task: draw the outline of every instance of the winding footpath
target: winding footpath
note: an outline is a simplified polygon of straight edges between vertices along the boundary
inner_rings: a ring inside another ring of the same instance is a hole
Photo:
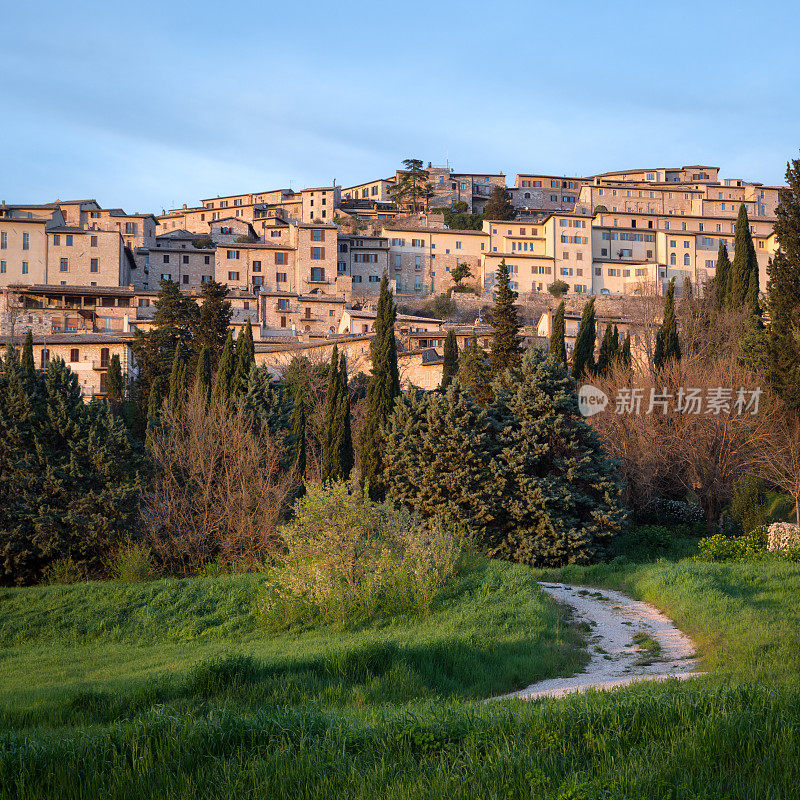
[[[502,697],[509,698],[534,699],[544,697],[559,697],[588,689],[609,690],[639,681],[657,681],[669,678],[688,679],[704,674],[697,670],[694,645],[690,638],[677,629],[665,615],[649,604],[634,600],[619,592],[610,590],[543,582],[540,587],[558,602],[571,607],[573,624],[586,623],[590,628],[588,639],[591,659],[584,672],[570,677],[544,680]],[[633,641],[636,633],[652,646],[649,652]]]

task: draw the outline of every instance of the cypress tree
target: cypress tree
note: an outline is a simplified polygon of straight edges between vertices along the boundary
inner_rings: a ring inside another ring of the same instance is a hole
[[[595,372],[600,375],[604,375],[614,361],[618,347],[618,343],[613,328],[609,322],[606,327],[599,351]]]
[[[662,323],[656,337],[653,365],[655,369],[659,370],[671,361],[679,361],[681,357],[681,350],[678,335],[674,301],[674,277],[669,283],[665,301]]]
[[[203,282],[200,295],[201,301],[199,312],[199,323],[197,327],[197,349],[208,347],[212,373],[216,367],[226,339],[232,314],[230,302],[226,299],[230,289],[225,285],[212,280]]]
[[[731,267],[727,304],[729,308],[736,309],[746,307],[752,313],[756,313],[758,308],[758,264],[750,230],[749,221],[745,205],[741,203],[736,224],[734,257]],[[753,297],[753,287],[755,291]]]
[[[306,450],[306,417],[305,404],[299,387],[295,387],[293,408],[291,419],[291,432],[295,447],[295,467],[299,484],[298,491],[301,495],[304,491],[303,483],[305,479],[307,455]]]
[[[713,281],[714,297],[717,307],[721,308],[727,305],[727,300],[731,275],[731,266],[727,246],[724,242],[720,242],[716,264],[716,269]]]
[[[549,354],[553,357],[556,362],[566,366],[567,360],[565,341],[565,303],[562,299],[553,317],[552,327],[549,345]]]
[[[149,395],[147,411],[147,424],[145,440],[145,446],[149,448],[152,443],[152,437],[154,433],[158,428],[160,424],[161,411],[167,390],[169,388],[167,379],[163,376],[159,376],[153,381]]]
[[[334,427],[339,387],[338,370],[339,361],[338,352],[338,346],[334,343],[328,373],[328,380],[323,420],[321,473],[323,481],[335,480],[337,471],[336,464]]]
[[[237,341],[235,355],[236,365],[234,374],[231,385],[231,395],[234,396],[242,392],[246,391],[247,383],[251,369],[255,363],[255,353],[251,322],[248,320],[244,328]]]
[[[185,363],[181,353],[180,348],[176,345],[169,382],[168,407],[174,413],[178,413],[182,407],[185,389]]]
[[[110,359],[108,369],[106,375],[106,396],[115,408],[124,398],[124,385],[120,359],[118,354],[113,354]]]
[[[471,337],[459,359],[457,376],[462,386],[469,391],[473,399],[480,405],[486,407],[495,397],[490,384],[490,372],[487,355],[483,349],[479,347],[476,333]]]
[[[490,362],[494,376],[498,375],[507,369],[513,369],[519,366],[522,351],[519,333],[520,327],[514,303],[518,295],[511,289],[509,271],[504,259],[499,264],[496,277],[495,296],[495,302],[492,315],[494,334],[490,350]]]
[[[209,404],[211,397],[212,383],[211,355],[209,346],[204,346],[202,349],[198,358],[195,380],[195,388],[205,404]]]
[[[33,339],[31,331],[28,331],[26,335],[22,351],[21,362],[20,362],[23,373],[28,377],[32,377],[35,372],[35,364],[33,352]]]
[[[458,369],[458,347],[455,332],[453,329],[449,330],[445,339],[444,345],[442,378],[440,388],[443,390],[447,388],[452,381],[456,374]]]
[[[216,404],[222,404],[227,403],[231,396],[231,392],[232,384],[236,367],[233,338],[231,330],[229,331],[220,357],[212,393],[212,401]]]
[[[630,333],[627,333],[619,354],[619,361],[622,366],[626,368],[631,368],[632,364],[631,342]]]
[[[355,463],[350,414],[350,397],[346,359],[345,354],[341,353],[338,374],[339,386],[338,391],[336,417],[336,427],[338,444],[337,451],[340,477],[343,481],[348,479]]]
[[[780,191],[774,229],[779,246],[768,266],[767,304],[769,315],[769,326],[767,340],[767,371],[770,384],[793,410],[800,410],[800,345],[796,333],[800,328],[800,159],[796,159],[787,164],[786,187]]]
[[[384,436],[383,429],[400,391],[396,343],[394,329],[396,310],[392,293],[389,289],[387,276],[385,272],[382,278],[372,345],[372,368],[367,389],[366,414],[360,442],[362,480],[369,488],[370,498],[380,500],[385,497],[386,487],[383,480],[384,462]]]
[[[576,381],[581,379],[584,375],[592,371],[594,367],[594,351],[596,339],[596,323],[594,305],[594,296],[584,306],[573,352],[572,375]]]

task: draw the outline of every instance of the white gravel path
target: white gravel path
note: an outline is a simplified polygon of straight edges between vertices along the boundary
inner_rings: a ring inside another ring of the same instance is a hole
[[[557,697],[591,688],[608,690],[638,681],[664,680],[671,677],[685,679],[705,674],[697,670],[694,645],[690,638],[677,629],[665,615],[649,604],[634,600],[617,591],[551,583],[541,583],[542,588],[558,602],[570,606],[573,610],[572,623],[586,622],[592,627],[588,637],[591,660],[584,672],[571,677],[543,680],[506,696],[527,699],[546,697]],[[656,660],[649,664],[636,664],[637,660],[642,660],[643,653],[631,639],[637,631],[645,632],[659,643],[661,650]]]

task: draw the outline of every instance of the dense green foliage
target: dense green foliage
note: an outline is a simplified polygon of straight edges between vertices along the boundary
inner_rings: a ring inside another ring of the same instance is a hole
[[[754,529],[767,523],[766,495],[766,487],[762,478],[749,472],[744,474],[734,483],[731,504],[731,514],[740,524],[744,533],[748,533]]]
[[[488,357],[484,350],[479,345],[477,336],[475,332],[465,347],[459,358],[457,374],[459,381],[463,387],[467,388],[475,401],[484,406],[490,402],[494,396],[491,387],[491,370]]]
[[[539,566],[595,561],[604,553],[613,535],[621,530],[625,519],[615,465],[606,457],[597,434],[579,415],[575,384],[564,368],[537,350],[528,351],[518,371],[508,373],[494,384],[495,400],[483,409],[457,381],[442,395],[405,394],[397,406],[387,430],[387,467],[395,477],[389,490],[392,499],[427,518],[438,515],[475,533],[484,547],[494,555]]]
[[[96,571],[109,551],[134,528],[138,507],[138,492],[146,466],[139,448],[132,440],[124,423],[113,413],[105,402],[84,403],[76,376],[60,358],[49,362],[46,373],[18,363],[10,348],[0,366],[0,554],[0,583],[30,582],[39,578],[46,567],[58,559],[68,559],[85,573]]]
[[[730,270],[726,298],[726,303],[729,308],[734,309],[746,308],[749,312],[754,314],[758,312],[759,279],[759,272],[756,254],[752,239],[746,207],[742,202],[739,210],[735,230],[734,257]]]
[[[793,410],[800,409],[800,341],[796,335],[800,327],[800,158],[787,165],[786,188],[781,190],[774,229],[778,247],[768,266],[767,304],[770,320],[767,341],[768,362],[767,367],[770,384]]]
[[[428,180],[428,174],[421,159],[403,159],[403,169],[398,172],[397,181],[389,191],[390,198],[398,207],[403,208],[413,213],[424,210],[427,206],[428,200],[434,195]]]
[[[459,354],[456,336],[454,330],[450,328],[445,339],[443,353],[443,362],[442,377],[440,387],[443,390],[447,388],[457,373],[458,367]]]
[[[350,418],[350,395],[347,372],[346,358],[343,352],[339,358],[338,347],[334,345],[329,369],[323,427],[322,470],[322,481],[347,480],[354,465],[354,457]]]
[[[485,206],[483,216],[485,220],[510,220],[515,218],[516,214],[516,210],[511,201],[510,193],[503,186],[495,186],[490,197]]]

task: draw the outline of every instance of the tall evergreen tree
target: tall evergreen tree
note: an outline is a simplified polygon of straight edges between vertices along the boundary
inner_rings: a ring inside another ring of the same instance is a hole
[[[231,385],[231,394],[236,395],[246,390],[249,376],[251,368],[255,365],[255,353],[251,322],[248,320],[236,343],[235,355],[236,365]]]
[[[490,362],[494,375],[498,375],[506,369],[515,369],[519,365],[522,351],[519,333],[520,326],[515,305],[517,294],[511,288],[509,270],[503,258],[497,269],[495,285],[495,301],[492,314],[494,332],[490,350]]]
[[[31,331],[28,331],[26,335],[22,351],[21,361],[20,364],[24,374],[30,377],[32,377],[35,371],[35,362],[33,352],[33,339]]]
[[[515,218],[516,214],[516,210],[511,201],[509,192],[503,187],[496,185],[484,209],[484,219],[491,220],[510,220]]]
[[[152,437],[154,433],[160,425],[162,407],[169,388],[169,380],[164,376],[158,376],[153,382],[150,391],[147,410],[147,423],[145,441],[145,446],[149,448],[152,442]]]
[[[758,263],[752,239],[746,207],[743,202],[740,207],[736,224],[734,257],[731,267],[729,286],[727,296],[728,306],[733,309],[746,308],[752,313],[757,313],[758,307]]]
[[[459,353],[455,331],[451,328],[447,334],[444,344],[443,362],[442,379],[440,388],[443,390],[447,388],[457,373]]]
[[[212,393],[212,402],[222,404],[227,403],[231,396],[236,365],[233,336],[231,331],[228,331],[222,353],[220,357]]]
[[[627,333],[619,354],[619,363],[626,368],[631,368],[632,362],[631,342],[630,333]]]
[[[479,345],[476,332],[465,346],[464,350],[459,359],[457,376],[461,385],[467,390],[478,404],[485,407],[493,400],[494,396],[491,386],[491,377],[487,354]]]
[[[562,299],[553,317],[551,333],[549,345],[549,354],[553,357],[555,361],[565,366],[567,365],[567,357],[565,343],[565,303]]]
[[[610,366],[615,362],[619,348],[618,335],[615,331],[615,327],[608,323],[602,340],[595,369],[596,374],[603,375],[607,372]]]
[[[355,463],[350,414],[350,393],[345,353],[341,353],[338,374],[339,386],[337,396],[337,407],[335,417],[338,461],[341,480],[348,480]]]
[[[343,352],[340,358],[334,345],[331,361],[324,419],[322,466],[322,478],[327,481],[344,480],[348,478],[354,464],[353,447],[350,420],[350,410],[349,391],[346,360]]]
[[[203,282],[200,294],[201,303],[199,313],[199,322],[197,327],[196,348],[199,352],[204,347],[208,347],[212,372],[216,369],[227,335],[232,313],[230,301],[226,300],[229,290],[227,286],[213,280]]]
[[[210,347],[204,346],[200,352],[198,359],[195,380],[195,389],[206,404],[210,402],[212,389],[212,372]]]
[[[304,490],[303,483],[305,479],[307,455],[306,446],[306,416],[305,403],[301,391],[295,387],[291,420],[291,432],[295,445],[295,466],[299,486],[298,490],[301,494]]]
[[[338,345],[334,344],[328,370],[328,379],[323,419],[321,472],[323,481],[335,479],[336,468],[335,459],[334,430],[334,419],[336,411],[339,387],[338,370],[339,366]]]
[[[400,391],[399,375],[394,327],[397,313],[392,294],[389,288],[387,276],[385,272],[381,282],[372,347],[372,369],[367,389],[366,412],[360,443],[362,481],[369,487],[369,493],[372,499],[383,499],[386,491],[386,485],[383,479],[384,467],[384,436],[383,429]]]
[[[714,293],[714,297],[717,307],[722,308],[728,304],[727,300],[728,296],[731,277],[731,266],[726,243],[721,241],[719,247],[716,265],[715,275],[713,281]]]
[[[767,353],[769,382],[772,387],[793,410],[800,410],[800,159],[796,159],[787,164],[786,187],[780,191],[774,228],[778,247],[768,266],[767,304],[769,320]]]
[[[119,355],[114,353],[110,358],[108,369],[106,375],[106,396],[111,403],[113,408],[117,408],[119,403],[124,399],[124,382]]]
[[[594,352],[596,340],[596,321],[593,296],[584,306],[573,352],[572,375],[576,381],[579,380],[594,369]]]
[[[394,186],[389,192],[390,198],[397,206],[414,213],[427,209],[428,200],[434,195],[429,183],[427,170],[423,166],[423,162],[419,159],[408,158],[403,160],[404,169],[398,172],[398,178]]]
[[[674,300],[674,277],[669,283],[665,300],[662,323],[656,337],[653,363],[654,369],[659,370],[671,361],[679,361],[681,357],[681,351],[678,334]]]

